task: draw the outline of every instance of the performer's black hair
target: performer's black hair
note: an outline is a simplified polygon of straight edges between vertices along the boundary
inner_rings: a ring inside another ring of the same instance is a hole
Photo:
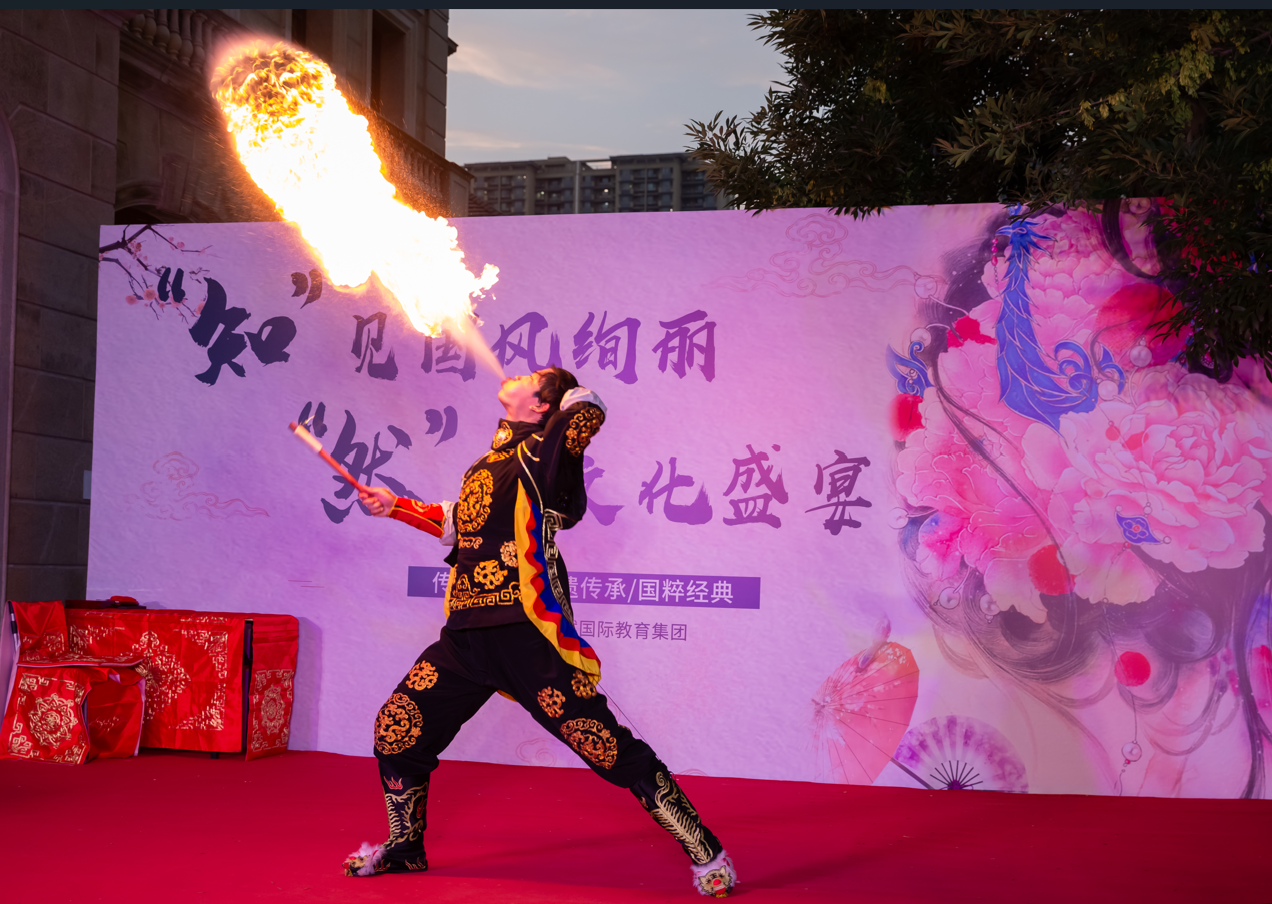
[[[570,372],[562,368],[553,366],[536,371],[540,381],[537,396],[541,402],[548,402],[549,408],[539,423],[544,423],[559,410],[561,400],[568,391],[579,386],[577,378]]]

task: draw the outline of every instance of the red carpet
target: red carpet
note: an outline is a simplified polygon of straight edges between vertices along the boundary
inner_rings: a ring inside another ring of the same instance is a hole
[[[342,858],[363,840],[382,841],[387,829],[373,759],[302,752],[246,763],[240,758],[148,751],[137,759],[96,761],[82,768],[0,760],[0,843],[7,859],[0,900],[13,904],[182,901],[481,902],[487,904],[696,901],[685,856],[628,794],[584,771],[444,762],[434,777],[426,838],[431,868],[427,874],[348,879],[338,873]],[[1060,902],[1265,904],[1272,901],[1272,802],[1135,799],[945,792],[687,777],[682,785],[730,850],[744,883],[734,896],[749,902]]]

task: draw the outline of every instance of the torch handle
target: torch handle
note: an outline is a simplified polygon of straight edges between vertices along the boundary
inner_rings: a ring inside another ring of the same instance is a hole
[[[324,449],[318,441],[302,426],[292,421],[288,426],[296,436],[316,451],[321,458],[329,465],[345,480],[361,493],[369,493],[370,489],[355,479],[347,469]]]

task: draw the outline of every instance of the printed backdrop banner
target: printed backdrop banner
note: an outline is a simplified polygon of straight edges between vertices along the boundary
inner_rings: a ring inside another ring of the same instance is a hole
[[[608,420],[587,451],[588,515],[561,539],[578,630],[598,650],[611,703],[678,773],[1012,791],[1261,797],[1272,695],[1266,531],[1272,482],[1272,386],[1260,367],[1192,374],[1148,327],[1171,296],[1157,285],[1139,207],[1117,213],[1045,215],[1017,223],[998,205],[901,208],[862,222],[810,210],[473,219],[455,223],[470,266],[498,265],[500,282],[479,305],[483,336],[510,375],[560,363],[608,403]],[[444,546],[399,522],[368,517],[344,484],[286,429],[300,419],[363,481],[428,501],[456,500],[463,471],[488,448],[501,413],[496,375],[448,337],[423,337],[376,282],[355,292],[332,287],[293,225],[272,223],[102,229],[89,596],[132,595],[155,607],[294,613],[302,624],[291,747],[370,755],[375,712],[443,624]],[[577,767],[575,755],[511,701],[495,696],[446,751],[452,759]]]

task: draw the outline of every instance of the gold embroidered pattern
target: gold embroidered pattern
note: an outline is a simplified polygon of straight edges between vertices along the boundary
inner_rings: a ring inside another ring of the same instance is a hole
[[[502,562],[511,569],[517,566],[517,548],[515,540],[510,540],[502,544],[500,552]]]
[[[516,453],[516,448],[499,451],[492,451],[486,455],[485,460],[489,463],[495,463],[507,459]]]
[[[180,729],[206,729],[223,730],[226,720],[228,688],[229,635],[227,630],[200,630],[184,629],[179,632],[181,636],[197,644],[206,650],[215,669],[218,682],[207,707],[188,716],[174,727]],[[189,621],[212,625],[223,624],[224,620],[219,618],[195,617]]]
[[[493,437],[491,446],[492,450],[496,450],[507,442],[512,438],[513,434],[511,427],[505,423],[501,423]]]
[[[424,813],[426,808],[429,784],[426,780],[422,785],[406,789],[398,793],[384,792],[389,825],[389,836],[383,846],[387,847],[406,842],[418,841],[422,839]]]
[[[549,687],[541,690],[537,696],[538,702],[545,713],[551,718],[560,718],[564,710],[565,696],[558,690]]]
[[[460,536],[458,546],[462,549],[474,549],[479,548],[482,543],[482,537],[478,536]]]
[[[250,698],[250,721],[248,750],[255,753],[270,750],[286,750],[289,738],[289,720],[294,694],[294,670],[286,669],[253,671]]]
[[[87,754],[90,741],[86,732],[76,730],[80,725],[77,715],[81,710],[87,687],[76,681],[28,672],[19,676],[11,702],[13,706],[10,734],[3,740],[3,746],[10,755],[29,759],[38,757],[53,762],[79,764]],[[39,751],[32,744],[33,739],[39,745],[61,749]],[[72,697],[61,696],[68,693]]]
[[[487,590],[492,590],[499,586],[507,576],[508,571],[500,568],[495,560],[486,560],[474,567],[473,574],[474,580],[485,586]]]
[[[495,592],[485,594],[475,593],[469,583],[467,575],[460,575],[449,597],[448,605],[451,610],[456,610],[496,605],[512,605],[520,602],[520,587],[515,581]]]
[[[656,774],[657,787],[652,805],[641,799],[652,818],[679,842],[695,864],[702,865],[711,861],[714,855],[708,842],[703,836],[703,827],[699,816],[679,787],[670,776],[660,770]]]
[[[461,492],[461,497],[456,507],[456,519],[459,530],[467,534],[474,533],[480,529],[489,515],[493,489],[493,480],[490,471],[483,468],[474,472],[465,483]]]
[[[599,721],[592,719],[575,719],[562,724],[560,731],[566,742],[578,753],[602,768],[611,769],[617,758],[617,741]]]
[[[422,716],[416,704],[405,694],[394,693],[380,710],[377,718],[375,732],[375,749],[382,754],[389,755],[400,753],[414,744],[421,734]]]
[[[575,670],[572,679],[572,687],[574,694],[578,697],[585,699],[595,697],[597,693],[594,685],[587,675],[580,670]]]
[[[421,659],[412,669],[405,680],[405,684],[410,688],[417,691],[424,691],[434,686],[438,679],[438,671],[428,662]]]
[[[599,429],[604,420],[604,416],[599,408],[590,405],[573,415],[566,431],[566,447],[570,454],[576,457],[581,457],[595,434]]]
[[[70,740],[72,733],[77,726],[75,701],[59,696],[50,696],[36,699],[27,716],[29,730],[38,743],[46,747],[56,747]]]
[[[171,651],[154,631],[145,631],[130,649],[128,653],[145,657],[136,670],[144,677],[146,684],[144,718],[148,721],[154,718],[156,713],[166,708],[183,693],[190,683],[190,676],[182,666],[180,658]],[[214,729],[220,729],[222,725],[213,725]],[[217,678],[223,678],[224,674],[218,674]],[[196,726],[205,728],[210,726]]]

